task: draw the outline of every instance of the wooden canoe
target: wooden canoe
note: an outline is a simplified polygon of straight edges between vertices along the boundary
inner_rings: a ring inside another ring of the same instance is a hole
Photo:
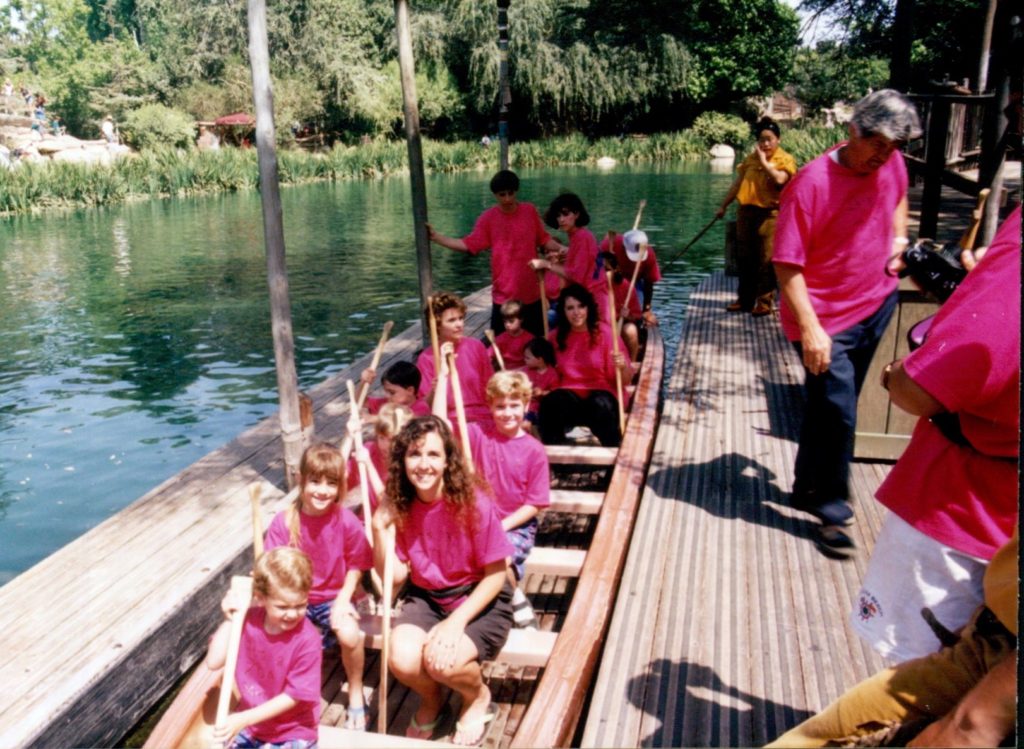
[[[663,341],[656,326],[648,335],[621,446],[617,449],[590,445],[548,446],[554,475],[567,470],[604,471],[601,491],[554,488],[548,515],[563,518],[562,526],[587,527],[582,548],[566,548],[574,542],[560,543],[561,549],[543,545],[542,535],[528,561],[525,588],[540,616],[545,608],[537,605],[537,597],[570,598],[542,617],[540,631],[514,629],[495,663],[485,664],[485,675],[499,705],[499,716],[488,730],[485,747],[569,747],[580,720],[601,653],[621,576],[657,430],[664,359]],[[348,747],[438,746],[441,742],[413,741],[402,736],[417,699],[389,678],[388,735],[343,730],[345,698],[340,688],[343,677],[338,658],[325,653],[320,746],[324,749]],[[207,749],[222,675],[200,663],[149,736],[145,749],[176,747]],[[364,620],[367,637],[367,688],[376,685],[380,662],[368,649],[380,647],[379,620]],[[503,703],[499,695],[509,691],[498,684],[525,674],[528,685]],[[367,703],[370,727],[375,726],[376,694]],[[586,548],[600,549],[600,553],[588,554]]]

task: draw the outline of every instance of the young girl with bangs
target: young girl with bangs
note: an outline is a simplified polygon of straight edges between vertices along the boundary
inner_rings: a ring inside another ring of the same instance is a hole
[[[480,662],[494,657],[504,644],[512,624],[511,589],[506,577],[506,559],[514,554],[492,500],[475,487],[449,429],[442,419],[431,416],[417,418],[408,423],[394,440],[384,501],[373,517],[375,568],[383,577],[387,531],[395,526],[397,560],[394,577],[396,587],[409,579],[392,637],[389,667],[396,678],[420,696],[420,704],[406,732],[409,738],[431,739],[442,719],[443,686],[460,693],[463,704],[452,741],[463,746],[480,744],[494,715],[490,691],[482,680]]]
[[[366,714],[363,695],[364,648],[358,613],[352,601],[363,571],[372,568],[373,558],[362,523],[341,502],[345,485],[345,461],[339,448],[321,443],[312,445],[304,452],[300,465],[300,490],[293,504],[275,516],[265,535],[265,549],[269,551],[278,547],[292,547],[302,551],[312,559],[313,577],[306,616],[320,629],[325,649],[338,644],[349,685],[349,703],[345,727],[356,730],[366,730]]]

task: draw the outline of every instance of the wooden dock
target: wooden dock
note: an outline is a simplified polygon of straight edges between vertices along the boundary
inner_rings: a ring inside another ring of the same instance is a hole
[[[809,537],[814,519],[787,506],[802,408],[802,365],[775,318],[728,314],[723,307],[735,297],[735,280],[718,273],[703,281],[691,297],[673,372],[666,386],[661,424],[635,530],[632,544],[582,737],[584,747],[760,746],[829,703],[851,685],[882,667],[882,660],[860,641],[848,624],[848,615],[884,512],[872,497],[888,466],[878,463],[854,463],[851,482],[858,522],[850,529],[859,549],[853,559],[839,561],[822,556]]]
[[[251,523],[247,487],[251,482],[262,481],[265,523],[282,507],[284,470],[277,415],[266,419],[146,494],[133,504],[0,588],[0,624],[4,632],[5,665],[0,666],[0,743],[1,747],[111,746],[121,739],[159,698],[165,694],[205,651],[205,642],[218,620],[219,603],[232,574],[245,574],[251,566]],[[349,412],[346,379],[356,379],[372,358],[369,354],[311,390],[318,439],[339,441]],[[389,341],[379,369],[398,359],[411,360],[422,345],[418,324]],[[490,322],[490,287],[468,297],[467,334],[479,337]],[[167,662],[167,653],[177,653],[175,662]]]

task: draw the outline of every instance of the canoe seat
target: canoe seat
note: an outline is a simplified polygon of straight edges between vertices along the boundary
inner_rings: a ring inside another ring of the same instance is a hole
[[[543,547],[534,547],[527,558],[525,571],[527,575],[555,575],[567,577],[578,577],[586,556],[586,550]]]
[[[609,466],[615,464],[618,448],[589,445],[585,446],[561,445],[547,445],[545,447],[549,463],[557,465],[584,465]]]
[[[551,504],[545,511],[592,515],[600,513],[604,498],[604,492],[576,490],[551,490],[550,498]]]
[[[317,745],[322,749],[435,749],[458,746],[447,742],[406,738],[405,736],[376,733],[372,730],[366,731],[354,731],[335,726],[329,726],[320,724]]]
[[[495,662],[515,666],[545,667],[557,638],[557,632],[519,629],[512,629],[504,646],[495,658]],[[365,635],[364,644],[366,648],[379,650],[382,645],[382,621],[380,616],[363,614],[360,619],[360,625]]]

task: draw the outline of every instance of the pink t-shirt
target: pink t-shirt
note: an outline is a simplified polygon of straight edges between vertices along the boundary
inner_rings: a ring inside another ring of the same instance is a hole
[[[549,302],[556,300],[559,298],[564,281],[558,274],[550,271],[546,271],[544,280],[545,286],[545,294]]]
[[[366,407],[371,415],[375,415],[379,413],[382,406],[388,403],[389,399],[385,397],[368,397],[365,402]],[[422,397],[414,402],[411,406],[407,406],[412,412],[414,417],[430,415],[431,411],[430,406]]]
[[[525,365],[524,351],[526,346],[534,336],[527,331],[521,330],[518,335],[513,336],[506,331],[496,336],[495,342],[502,356],[505,368],[510,370],[520,368]]]
[[[876,494],[883,504],[929,537],[964,553],[988,560],[1008,540],[1016,524],[1019,502],[1017,464],[1020,414],[1020,282],[1021,212],[1019,207],[1004,222],[987,253],[939,311],[924,344],[904,359],[906,373],[950,412],[959,414],[962,433],[974,448],[959,446],[947,439],[929,419],[919,419],[909,445]]]
[[[570,236],[568,256],[564,268],[570,283],[577,283],[588,289],[597,303],[602,320],[608,321],[608,295],[604,264],[598,253],[598,247],[595,237],[589,229],[579,228]]]
[[[830,151],[804,166],[783,190],[774,243],[772,262],[801,268],[812,305],[822,327],[831,336],[869,317],[897,287],[899,279],[886,275],[885,266],[892,252],[894,233],[893,221],[896,208],[907,192],[908,178],[902,154],[894,151],[884,165],[870,174],[860,175],[834,161]],[[785,303],[781,309],[781,323],[787,338],[792,341],[800,340],[799,328],[792,312]]]
[[[344,582],[347,572],[352,569],[367,570],[373,566],[372,552],[367,541],[363,525],[350,510],[336,504],[334,511],[318,516],[314,516],[299,512],[300,528],[299,549],[311,558],[313,569],[313,583],[309,596],[309,603],[316,604],[335,599]],[[275,516],[267,530],[265,537],[265,551],[289,544],[289,535],[284,510]]]
[[[558,348],[557,331],[552,331],[549,335],[549,339],[555,347],[557,362],[556,366],[559,376],[559,388],[569,390],[584,398],[593,390],[603,390],[616,395],[616,381],[612,342],[613,333],[609,324],[600,322],[597,339],[592,344],[589,331],[570,331],[566,339],[566,347],[564,351]],[[622,378],[624,386],[629,380],[631,375],[628,366]],[[619,350],[624,356],[627,350],[620,337],[619,342]]]
[[[317,741],[320,714],[321,634],[305,616],[295,628],[277,635],[271,635],[264,630],[265,609],[253,606],[247,613],[243,628],[235,676],[240,699],[236,712],[256,707],[283,693],[299,702],[295,707],[269,720],[251,725],[247,730],[255,738],[262,742],[279,744],[291,740]]]
[[[535,273],[529,266],[529,261],[537,257],[537,247],[546,244],[550,238],[535,207],[530,203],[518,202],[514,211],[510,214],[503,213],[497,205],[489,208],[478,219],[471,233],[462,239],[472,255],[491,248],[492,298],[494,303],[500,304],[510,299],[517,299],[525,304],[536,302],[540,298],[539,286]]]
[[[461,393],[467,421],[477,421],[491,419],[490,411],[486,402],[486,385],[494,372],[489,353],[485,346],[477,339],[462,337],[455,348],[456,354],[455,365],[458,373]],[[434,386],[435,376],[435,365],[431,347],[427,347],[419,355],[417,364],[422,376],[420,391],[421,396],[425,397]],[[449,420],[455,424],[456,407],[450,380],[449,379],[447,397]]]
[[[662,279],[654,248],[649,246],[646,258],[642,262],[637,277],[638,285],[642,279],[649,285],[657,282]],[[635,264],[626,253],[622,234],[616,234],[613,252],[616,258],[619,270],[627,280],[631,279],[634,271]],[[600,243],[600,252],[608,252],[608,240],[606,236]]]
[[[620,282],[616,284],[613,279],[613,289],[616,301],[616,320],[618,320],[622,307],[626,300],[627,293],[629,293],[628,313],[627,320],[638,321],[642,316],[642,312],[638,298],[636,287],[630,293],[629,288],[629,280],[623,278]]]
[[[396,533],[396,550],[401,561],[409,563],[411,580],[416,585],[427,590],[438,590],[475,583],[483,578],[485,566],[512,556],[515,550],[507,539],[493,502],[479,491],[476,496],[475,508],[468,511],[467,522],[476,517],[470,528],[463,525],[452,506],[443,499],[429,504],[418,500],[413,501],[408,517]],[[442,604],[446,611],[454,610],[467,596],[455,596]]]
[[[382,453],[375,439],[365,445],[371,460],[381,479],[386,483],[388,472],[388,463],[389,457]],[[351,490],[359,486],[360,480],[358,462],[354,456],[349,458],[346,471],[347,481],[347,489]],[[368,479],[367,488],[371,512],[376,510],[380,503],[380,499],[377,495],[372,484]]]
[[[558,372],[554,366],[547,366],[543,372],[528,368],[523,370],[527,375],[531,382],[535,393],[540,390],[542,394],[546,394],[559,386],[560,380]],[[534,413],[539,412],[539,397],[535,394],[531,399],[527,412]]]
[[[503,519],[525,505],[532,505],[542,509],[550,505],[550,470],[545,448],[536,438],[526,433],[514,438],[503,437],[492,425],[468,424],[470,446],[474,462],[494,492],[494,501],[499,516]]]

